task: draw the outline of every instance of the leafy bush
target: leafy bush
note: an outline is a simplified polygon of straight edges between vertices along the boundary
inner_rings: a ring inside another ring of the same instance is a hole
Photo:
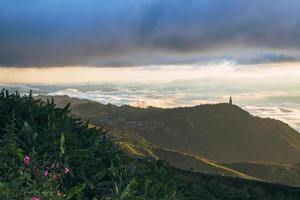
[[[39,100],[35,100],[30,96],[21,97],[18,93],[12,95],[3,90],[0,95],[0,164],[0,179],[1,197],[5,199],[28,199],[36,196],[42,199],[88,199],[97,198],[126,199],[150,197],[154,199],[158,196],[162,198],[168,198],[175,195],[176,188],[171,184],[157,184],[161,178],[171,179],[170,173],[155,161],[147,161],[143,162],[132,158],[120,151],[106,136],[102,129],[88,128],[88,124],[70,116],[68,106],[62,109],[55,108],[53,101],[43,102]]]

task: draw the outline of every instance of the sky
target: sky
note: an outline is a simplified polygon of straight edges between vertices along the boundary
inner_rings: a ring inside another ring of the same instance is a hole
[[[108,1],[100,0],[1,0],[0,5],[0,65],[6,67],[53,67],[76,66],[117,67],[204,63],[217,61],[225,59],[242,64],[247,64],[298,61],[300,44],[300,18],[299,14],[300,2],[296,0],[203,0],[113,0]]]
[[[228,96],[233,95],[235,102],[256,115],[278,118],[287,122],[292,126],[300,129],[300,11],[300,0],[294,0],[171,0],[25,0],[0,0],[0,85],[7,88],[25,90],[33,87],[37,93],[54,94],[65,94],[81,98],[89,98],[103,103],[128,104],[139,106],[153,105],[163,107],[190,106],[203,103],[227,102]]]

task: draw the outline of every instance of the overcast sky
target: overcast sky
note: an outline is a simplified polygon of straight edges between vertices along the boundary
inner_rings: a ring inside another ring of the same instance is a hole
[[[0,67],[59,67],[72,66],[113,67],[175,65],[195,65],[218,62],[225,60],[242,65],[250,65],[264,63],[297,62],[299,58],[300,42],[300,0],[173,0],[25,0],[0,0]]]

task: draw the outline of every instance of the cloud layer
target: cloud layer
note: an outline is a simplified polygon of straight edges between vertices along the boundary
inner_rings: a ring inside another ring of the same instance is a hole
[[[223,59],[231,60],[245,64],[299,60],[300,40],[300,0],[233,0],[229,1],[225,0],[162,0],[111,0],[107,1],[91,0],[29,0],[25,1],[9,0],[1,0],[0,5],[0,66],[12,66],[19,67],[38,66],[42,67],[57,66],[129,66],[208,62]]]

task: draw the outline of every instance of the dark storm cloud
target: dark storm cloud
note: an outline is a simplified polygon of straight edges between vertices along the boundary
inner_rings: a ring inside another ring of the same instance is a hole
[[[300,48],[300,0],[200,0],[108,0],[28,0],[24,1],[14,0],[1,0],[0,5],[0,66],[39,66],[43,67],[52,66],[88,65],[99,66],[125,66],[205,62],[225,58],[248,64],[266,62],[293,61],[298,60],[298,55]]]

